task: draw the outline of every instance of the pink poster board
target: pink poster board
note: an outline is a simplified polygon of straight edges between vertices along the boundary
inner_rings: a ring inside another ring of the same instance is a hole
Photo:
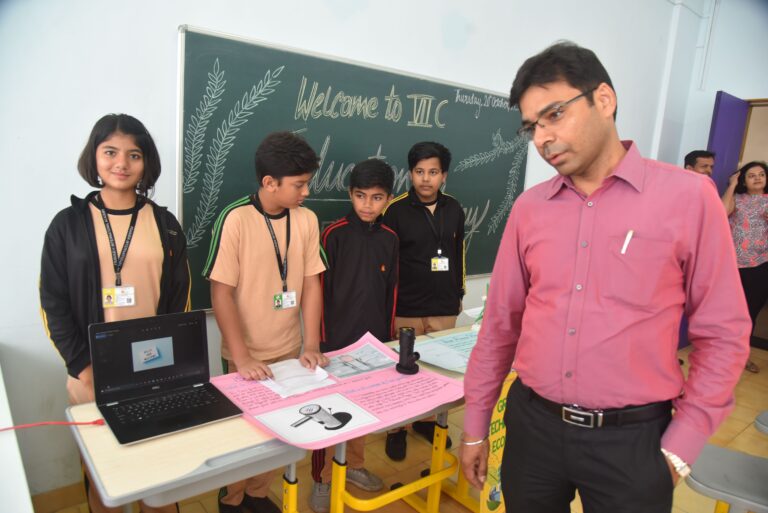
[[[246,419],[284,442],[306,449],[319,449],[408,421],[463,397],[463,386],[461,382],[421,368],[416,375],[399,374],[395,369],[398,355],[368,332],[356,343],[344,349],[326,354],[332,362],[326,369],[334,383],[327,387],[288,398],[282,398],[258,381],[247,381],[235,373],[212,378],[211,382],[243,410]]]

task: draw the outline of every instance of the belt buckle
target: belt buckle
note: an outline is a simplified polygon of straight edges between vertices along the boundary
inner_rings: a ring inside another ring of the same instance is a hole
[[[603,411],[590,411],[581,409],[578,405],[573,405],[571,406],[562,406],[562,420],[567,423],[580,427],[589,428],[601,427],[603,423]]]

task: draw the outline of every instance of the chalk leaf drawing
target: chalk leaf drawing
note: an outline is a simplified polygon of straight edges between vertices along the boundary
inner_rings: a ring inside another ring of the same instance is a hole
[[[514,200],[514,195],[517,188],[521,170],[526,154],[523,150],[527,147],[527,141],[520,137],[515,137],[509,141],[504,140],[499,129],[491,136],[492,150],[471,155],[458,163],[453,172],[458,173],[490,163],[503,156],[512,153],[514,154],[512,165],[509,170],[505,190],[505,196],[496,210],[489,223],[488,234],[495,233],[508,214]]]
[[[277,79],[285,67],[281,66],[273,70],[268,70],[262,80],[244,93],[242,98],[238,100],[230,111],[226,119],[222,121],[209,145],[205,165],[206,171],[203,175],[200,200],[195,211],[194,219],[187,233],[189,249],[197,247],[217,212],[217,202],[223,180],[226,161],[229,153],[235,142],[236,135],[244,124],[248,122],[254,108],[264,101],[275,91],[275,87],[281,83]]]
[[[184,147],[183,192],[187,194],[193,192],[198,179],[206,130],[211,117],[215,112],[225,90],[226,80],[224,80],[224,71],[220,69],[219,59],[217,58],[214,63],[212,71],[208,73],[208,79],[204,95],[195,109],[195,113],[191,115],[185,136]]]

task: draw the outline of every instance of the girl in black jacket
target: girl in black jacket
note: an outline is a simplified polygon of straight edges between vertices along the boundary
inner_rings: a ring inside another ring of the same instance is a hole
[[[147,198],[161,172],[159,156],[151,136],[139,120],[124,114],[109,114],[97,121],[78,162],[79,174],[92,186],[98,189],[82,199],[72,196],[70,206],[57,214],[46,232],[41,261],[40,295],[44,325],[50,338],[64,360],[68,373],[67,388],[70,404],[77,404],[95,400],[88,334],[88,324],[136,318],[188,310],[190,281],[187,260],[186,241],[178,221],[172,214]],[[88,500],[92,512],[111,511],[102,504],[94,487],[90,487]],[[153,509],[142,503],[142,512],[177,512],[176,505]]]

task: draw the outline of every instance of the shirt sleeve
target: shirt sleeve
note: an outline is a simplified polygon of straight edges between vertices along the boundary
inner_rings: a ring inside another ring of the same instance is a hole
[[[304,209],[308,215],[306,220],[307,228],[305,231],[305,246],[306,250],[304,254],[304,277],[313,276],[321,273],[325,270],[325,266],[322,260],[320,252],[320,238],[318,220],[316,214],[308,209]]]
[[[326,320],[327,316],[331,311],[331,306],[333,303],[333,297],[334,263],[336,252],[334,241],[335,237],[326,229],[323,234],[320,244],[320,248],[324,257],[325,271],[322,275],[323,301],[323,309],[321,327],[321,341],[325,342],[327,337],[326,328]]]
[[[393,233],[392,254],[390,261],[390,270],[387,281],[387,296],[385,306],[388,316],[387,318],[390,340],[394,340],[397,336],[395,332],[395,325],[396,303],[398,290],[399,274],[399,239]]]
[[[239,263],[240,233],[241,225],[239,217],[234,212],[229,212],[219,233],[218,239],[214,238],[211,239],[211,254],[210,258],[214,259],[210,264],[208,276],[210,280],[216,281],[232,287],[236,287],[239,281]]]
[[[471,354],[464,380],[466,408],[464,426],[465,433],[473,439],[487,436],[491,416],[505,378],[510,371],[521,329],[525,300],[529,286],[529,278],[524,261],[524,254],[519,244],[520,210],[520,200],[514,205],[501,240],[492,274],[481,328],[476,345]]]
[[[42,317],[47,334],[65,362],[68,374],[75,378],[91,363],[87,335],[80,330],[75,319],[70,299],[69,280],[67,269],[68,257],[66,249],[64,229],[64,214],[60,213],[47,230],[45,236],[41,260],[41,269],[39,287]]]
[[[662,447],[677,455],[689,464],[694,462],[707,440],[734,407],[733,390],[742,372],[749,353],[749,342],[751,323],[737,268],[734,249],[726,215],[712,183],[702,180],[700,201],[692,202],[688,228],[692,242],[684,269],[686,284],[686,314],[689,320],[688,336],[694,350],[689,355],[690,370],[681,395],[673,402],[676,412],[661,441]]]
[[[166,256],[166,258],[171,258],[171,281],[170,303],[169,312],[185,312],[191,310],[190,296],[191,292],[191,281],[187,253],[187,244],[184,232],[177,220],[170,212],[167,212],[168,219],[167,220],[169,232],[167,235],[170,239],[171,243],[171,254]]]

